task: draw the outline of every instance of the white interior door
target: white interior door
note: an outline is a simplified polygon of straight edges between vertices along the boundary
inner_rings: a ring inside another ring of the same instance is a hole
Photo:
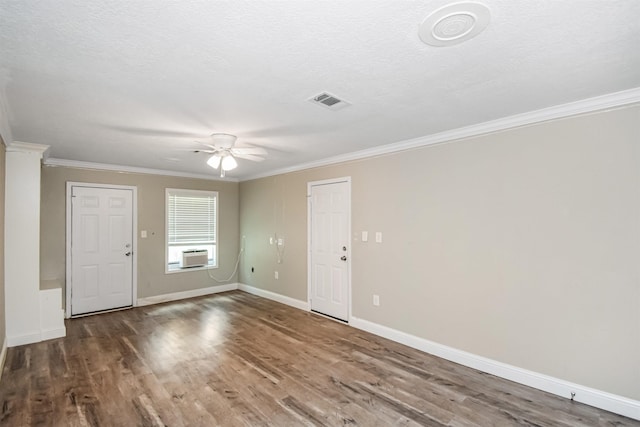
[[[133,254],[133,191],[129,189],[102,188],[73,186],[71,193],[71,315],[76,315],[130,306],[133,302],[133,282],[132,278]]]
[[[310,305],[312,310],[328,315],[341,320],[348,321],[350,300],[349,302],[350,286],[349,279],[350,205],[350,181],[310,184],[310,287],[311,297]]]

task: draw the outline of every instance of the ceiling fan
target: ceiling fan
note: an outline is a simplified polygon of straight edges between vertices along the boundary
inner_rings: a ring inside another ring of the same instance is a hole
[[[198,149],[193,151],[208,153],[213,155],[206,161],[208,165],[215,169],[220,168],[220,177],[225,177],[226,171],[235,169],[238,165],[236,159],[239,158],[254,161],[263,161],[268,153],[263,148],[251,146],[239,147],[234,146],[238,136],[224,133],[214,133],[210,135],[208,142],[195,141],[197,142],[209,148],[210,149]]]

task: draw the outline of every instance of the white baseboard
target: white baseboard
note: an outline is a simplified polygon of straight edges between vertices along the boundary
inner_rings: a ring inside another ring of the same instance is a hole
[[[634,400],[570,382],[503,363],[437,343],[378,324],[351,316],[349,324],[354,327],[411,347],[456,363],[482,371],[503,378],[566,398],[571,398],[571,394],[576,393],[573,400],[635,419],[640,420],[640,401]]]
[[[286,296],[251,286],[245,284],[239,283],[238,285],[238,289],[245,292],[268,299],[294,307],[302,310],[309,311],[309,306],[308,302],[296,299]]]
[[[233,283],[231,284],[227,284],[202,288],[186,291],[172,293],[142,298],[138,298],[136,306],[144,306],[179,300],[229,291],[238,289],[238,283]]]
[[[66,336],[66,329],[64,325],[63,326],[51,329],[44,329],[38,332],[23,335],[7,337],[6,342],[7,347],[14,347],[28,344],[37,343],[42,341],[64,337]]]
[[[7,347],[14,347],[27,344],[36,343],[41,341],[41,332],[36,332],[22,335],[12,336],[7,336]]]
[[[7,341],[6,336],[2,344],[2,348],[0,352],[0,384],[1,382],[1,378],[4,368],[6,358],[7,348]]]
[[[63,325],[63,327],[59,328],[44,330],[41,331],[41,341],[42,341],[64,337],[66,336],[66,329]]]
[[[575,401],[618,414],[640,421],[640,401],[613,394],[517,367],[450,347],[369,321],[352,316],[349,321],[349,325],[368,332],[465,366],[469,367],[537,389],[570,399],[573,392]],[[240,283],[237,289],[251,294],[272,300],[306,311],[310,310],[309,303]]]

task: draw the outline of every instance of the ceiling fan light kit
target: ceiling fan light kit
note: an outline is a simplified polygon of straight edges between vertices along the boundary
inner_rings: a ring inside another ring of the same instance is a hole
[[[214,169],[218,169],[218,166],[219,168],[221,162],[221,158],[219,155],[215,154],[214,154],[207,160],[207,164]]]
[[[228,154],[222,158],[222,169],[226,171],[232,170],[236,168],[238,164],[234,157],[230,154]]]
[[[238,165],[236,160],[231,153],[222,153],[221,155],[215,154],[210,157],[207,162],[208,165],[217,170],[220,166],[221,172],[220,177],[224,178],[227,171],[235,169]]]

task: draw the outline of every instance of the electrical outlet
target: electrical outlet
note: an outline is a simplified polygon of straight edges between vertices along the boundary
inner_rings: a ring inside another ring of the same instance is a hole
[[[380,302],[379,295],[374,294],[373,297],[373,305],[375,306],[379,306],[380,304]]]
[[[141,233],[141,238],[147,238],[147,232],[146,230],[142,230]]]
[[[362,231],[361,241],[363,242],[367,242],[368,240],[368,231]]]
[[[376,243],[382,243],[382,232],[377,232],[376,231],[375,236]]]
[[[274,277],[276,280],[279,279],[279,272],[277,271],[274,272]]]

